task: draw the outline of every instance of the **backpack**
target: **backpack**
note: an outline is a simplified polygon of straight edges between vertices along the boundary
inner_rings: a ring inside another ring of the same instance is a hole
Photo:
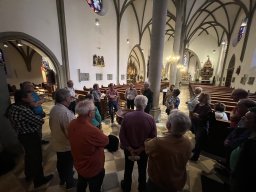
[[[119,146],[119,141],[118,137],[117,137],[113,135],[108,135],[109,141],[108,145],[105,146],[106,149],[110,152],[116,152],[118,150]]]

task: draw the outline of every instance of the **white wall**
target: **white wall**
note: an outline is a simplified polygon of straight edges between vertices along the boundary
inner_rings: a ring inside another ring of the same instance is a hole
[[[207,56],[209,56],[209,57],[214,69],[213,74],[214,74],[216,69],[219,56],[220,52],[220,47],[218,47],[216,39],[214,38],[210,35],[202,34],[189,43],[189,49],[190,49],[196,53],[201,63],[200,64],[201,69],[207,60],[208,59]],[[213,50],[216,50],[215,54],[214,52],[213,54]],[[212,79],[214,75],[213,75],[211,79]]]
[[[137,45],[139,42],[139,33],[136,22],[136,19],[134,15],[133,11],[131,7],[127,8],[122,18],[120,28],[120,56],[119,60],[120,64],[120,74],[124,74],[125,76],[125,80],[121,80],[120,78],[120,83],[126,83],[127,77],[127,71],[128,59],[131,52],[135,45]],[[127,44],[127,39],[129,39],[129,44]]]
[[[62,63],[61,57],[61,53],[59,32],[57,15],[56,4],[56,0],[0,0],[0,32],[6,32],[10,31],[21,32],[25,33],[37,39],[47,46],[54,54],[60,63]]]
[[[0,49],[4,49],[7,71],[7,81],[10,85],[14,85],[18,88],[20,88],[20,83],[25,81],[29,81],[36,84],[40,84],[44,81],[43,80],[41,72],[42,58],[38,53],[35,53],[32,59],[31,72],[27,71],[26,65],[23,59],[19,53],[11,46],[7,47],[9,48],[2,48]]]
[[[243,44],[244,40],[244,35],[243,37],[236,46],[237,47],[233,47],[231,44],[230,46],[227,57],[227,63],[226,61],[225,72],[228,66],[229,62],[233,54],[235,54],[236,58],[235,71],[234,69],[233,77],[235,77],[235,82],[231,83],[231,87],[238,88],[242,88],[246,90],[250,90],[250,92],[256,92],[256,79],[255,81],[253,85],[248,85],[247,83],[244,85],[240,83],[241,78],[246,74],[249,77],[254,77],[256,78],[256,59],[255,61],[256,55],[256,41],[255,37],[256,31],[255,25],[256,21],[256,14],[254,14],[254,15],[250,31],[246,49],[244,58],[242,62],[240,61],[240,57]],[[241,23],[242,19],[244,19],[245,15],[240,15],[236,26],[231,39],[237,38],[238,33]],[[238,66],[241,66],[241,70],[239,76],[235,73]],[[227,76],[224,72],[224,76]]]
[[[89,7],[85,1],[79,0],[65,0],[65,7],[67,34],[67,39],[69,59],[70,69],[70,76],[74,83],[74,87],[77,89],[81,89],[85,86],[88,87],[92,87],[95,82],[96,84],[96,73],[103,73],[103,81],[97,81],[98,84],[106,86],[110,82],[116,83],[117,67],[117,52],[116,33],[117,29],[116,24],[116,18],[113,1],[105,1],[108,5],[108,11],[104,16],[100,16],[93,12]],[[105,67],[97,67],[93,66],[93,54],[104,56],[105,63]],[[90,80],[79,83],[77,69],[80,69],[81,73],[90,73]],[[107,74],[113,74],[113,80],[107,81]],[[100,25],[98,28],[95,24],[95,18],[99,19]],[[100,46],[100,49],[96,48]]]

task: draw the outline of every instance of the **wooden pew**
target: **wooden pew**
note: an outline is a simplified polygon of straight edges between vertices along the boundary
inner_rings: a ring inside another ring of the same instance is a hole
[[[213,125],[210,125],[208,133],[208,137],[205,145],[203,148],[204,151],[218,157],[225,158],[226,153],[225,155],[224,141],[228,135],[233,129],[228,127],[230,126],[230,123],[230,122],[229,122],[217,120],[216,121]]]

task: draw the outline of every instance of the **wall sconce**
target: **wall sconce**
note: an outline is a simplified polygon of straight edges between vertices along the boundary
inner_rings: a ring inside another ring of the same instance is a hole
[[[126,42],[128,45],[130,43],[129,39],[127,39]]]
[[[3,43],[3,46],[6,48],[8,48],[8,44],[6,43],[7,42]]]
[[[22,41],[17,41],[16,45],[19,47],[23,46],[24,45],[20,42]]]
[[[216,50],[213,50],[213,54],[217,53],[216,52]]]
[[[98,26],[100,25],[99,21],[100,20],[96,18],[95,21],[95,25]]]
[[[179,63],[177,66],[177,69],[181,69],[182,67],[181,63],[180,65]]]
[[[178,61],[179,61],[180,57],[181,56],[176,55],[178,56],[170,56],[166,58],[166,60],[171,62],[174,63]]]
[[[142,53],[144,53],[144,49],[141,49]]]

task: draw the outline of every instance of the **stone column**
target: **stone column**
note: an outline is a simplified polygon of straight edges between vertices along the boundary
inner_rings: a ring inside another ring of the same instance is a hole
[[[151,113],[156,121],[158,121],[161,112],[160,110],[159,103],[160,87],[161,77],[161,73],[163,62],[163,52],[164,46],[165,28],[166,24],[167,6],[167,0],[153,0],[153,8],[152,25],[151,46],[150,53],[149,74],[149,81],[151,85],[150,87],[154,94],[153,97],[153,107],[150,113]]]
[[[219,79],[221,72],[221,66],[223,66],[223,64],[224,56],[223,58],[225,51],[225,44],[221,44],[221,48],[219,56],[218,61],[215,72],[215,76],[216,82],[220,80]]]
[[[16,134],[14,130],[11,126],[9,121],[4,115],[6,110],[10,103],[8,87],[7,88],[6,76],[4,68],[4,65],[0,63],[0,82],[1,80],[0,87],[0,93],[1,91],[0,98],[0,120],[1,124],[0,129],[0,151],[4,150],[3,149],[13,154],[17,154],[21,152],[22,151],[18,140]]]
[[[177,70],[178,72],[177,66],[180,62],[181,63],[183,55],[181,55],[181,49],[185,46],[182,46],[182,45],[184,38],[185,33],[183,31],[184,26],[183,23],[185,15],[184,16],[185,10],[185,1],[183,0],[178,0],[180,1],[176,1],[176,14],[175,31],[174,35],[173,52],[174,55],[172,59],[173,61],[171,66],[170,67],[169,82],[170,86],[171,84],[178,85],[179,83],[177,79]]]

